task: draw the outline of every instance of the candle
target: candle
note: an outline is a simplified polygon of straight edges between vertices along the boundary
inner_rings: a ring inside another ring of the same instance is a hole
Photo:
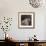
[[[8,34],[6,34],[6,37],[8,37]]]
[[[3,36],[5,39],[5,34]]]

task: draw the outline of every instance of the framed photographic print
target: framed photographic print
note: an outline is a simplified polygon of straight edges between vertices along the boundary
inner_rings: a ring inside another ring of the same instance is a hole
[[[26,28],[26,29],[30,28],[31,29],[35,27],[35,13],[33,12],[18,12],[18,27],[21,28]]]

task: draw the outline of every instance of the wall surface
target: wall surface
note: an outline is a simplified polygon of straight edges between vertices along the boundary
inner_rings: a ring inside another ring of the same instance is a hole
[[[3,19],[1,17],[5,17],[4,16],[8,17],[12,17],[13,18],[12,23],[12,25],[9,32],[8,30],[8,33],[13,36],[10,36],[15,38],[13,39],[20,40],[28,40],[29,38],[30,36],[30,38],[35,34],[37,37],[37,39],[42,40],[46,40],[46,7],[45,9],[46,6],[45,6],[38,8],[34,8],[29,4],[29,0],[0,0],[0,15],[0,19]],[[19,29],[18,26],[18,12],[35,12],[35,29]],[[4,33],[0,28],[0,39],[4,39],[3,34],[4,36]]]

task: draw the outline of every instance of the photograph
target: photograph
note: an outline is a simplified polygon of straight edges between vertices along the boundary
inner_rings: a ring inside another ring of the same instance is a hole
[[[34,28],[35,22],[34,23],[35,19],[35,13],[33,12],[19,12],[18,15],[18,27],[21,28],[31,28],[29,29]]]
[[[28,26],[32,25],[31,22],[31,16],[29,15],[21,15],[21,25]]]

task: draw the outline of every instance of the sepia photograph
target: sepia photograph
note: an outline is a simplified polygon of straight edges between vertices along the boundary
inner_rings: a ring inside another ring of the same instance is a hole
[[[34,23],[35,17],[35,13],[33,12],[19,12],[18,15],[18,27],[21,28],[34,28],[35,22]]]

